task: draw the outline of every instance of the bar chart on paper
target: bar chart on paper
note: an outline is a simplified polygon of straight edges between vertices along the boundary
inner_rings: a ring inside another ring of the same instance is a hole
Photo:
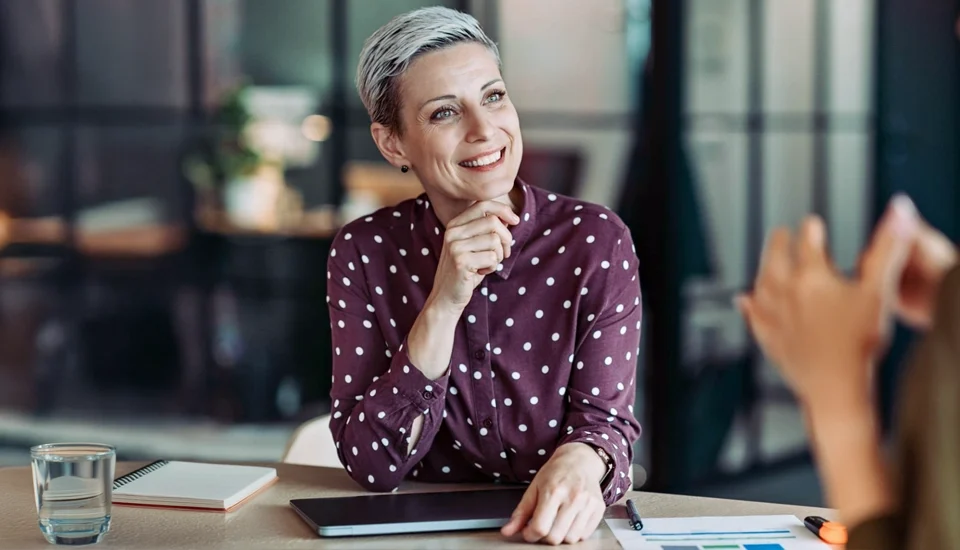
[[[634,531],[626,519],[606,519],[607,524],[625,550],[830,550],[829,546],[807,530],[797,517],[786,515],[773,516],[701,517],[685,518],[645,518],[643,531]]]

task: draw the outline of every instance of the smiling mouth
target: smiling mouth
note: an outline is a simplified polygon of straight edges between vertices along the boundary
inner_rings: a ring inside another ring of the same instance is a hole
[[[459,166],[467,168],[480,168],[493,166],[501,161],[505,153],[505,148],[467,161],[458,162]]]

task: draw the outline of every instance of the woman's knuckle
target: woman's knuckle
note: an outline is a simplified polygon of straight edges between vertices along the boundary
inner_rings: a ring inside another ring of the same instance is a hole
[[[529,525],[530,532],[538,538],[542,538],[548,535],[548,531],[547,528],[542,521],[536,521]]]
[[[590,502],[592,507],[596,509],[606,509],[606,504],[602,496],[603,495],[595,494],[590,496]]]
[[[492,216],[485,216],[485,217],[478,219],[476,223],[477,228],[484,231],[489,231],[492,227]]]
[[[567,486],[554,482],[552,482],[546,486],[544,492],[548,500],[555,499],[560,499],[567,500],[570,496],[570,491]]]
[[[563,536],[559,534],[550,533],[543,539],[545,543],[556,546],[563,542]]]

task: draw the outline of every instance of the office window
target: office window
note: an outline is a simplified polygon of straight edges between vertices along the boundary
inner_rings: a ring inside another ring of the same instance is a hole
[[[56,215],[61,213],[60,195],[58,186],[62,173],[63,135],[61,131],[53,127],[33,127],[0,131],[0,175],[3,179],[0,185],[0,210],[16,217],[36,217]]]
[[[58,0],[34,0],[27,2],[0,2],[0,108],[56,106],[62,102],[62,57],[63,23]]]
[[[189,102],[186,13],[186,3],[182,0],[138,0],[134,2],[111,0],[85,0],[74,6],[76,14],[78,101],[81,105],[104,106],[187,107]]]
[[[241,17],[240,39],[243,72],[258,86],[307,86],[315,90],[320,99],[327,98],[331,92],[332,80],[332,64],[330,0],[242,0],[240,11]]]
[[[132,199],[153,199],[142,203],[144,206],[136,211],[147,218],[133,221],[141,224],[175,222],[186,218],[182,177],[180,170],[180,156],[186,132],[181,124],[142,128],[83,127],[78,131],[76,172],[78,179],[77,196],[79,208],[89,208]]]
[[[732,314],[726,324],[737,328],[719,332],[703,312],[716,316],[717,303],[727,304],[734,293],[752,283],[765,234],[777,225],[796,225],[808,212],[819,212],[828,222],[832,251],[840,268],[851,268],[865,240],[868,216],[867,195],[872,136],[873,36],[874,0],[691,0],[686,4],[685,113],[687,155],[709,229],[711,251],[718,270],[714,277],[690,282],[685,342],[697,342],[712,334],[718,350],[740,349],[739,353],[754,356],[747,374],[760,397],[731,432],[722,463],[726,471],[739,471],[788,456],[804,448],[805,437],[797,408],[789,399],[777,371],[748,347],[750,338],[730,305],[723,306]]]

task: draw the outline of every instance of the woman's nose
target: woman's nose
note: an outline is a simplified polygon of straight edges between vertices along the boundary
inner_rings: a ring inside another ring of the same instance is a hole
[[[486,141],[493,137],[496,128],[490,119],[490,114],[483,112],[471,114],[468,118],[469,130],[468,128],[467,140],[472,142],[477,141]]]

